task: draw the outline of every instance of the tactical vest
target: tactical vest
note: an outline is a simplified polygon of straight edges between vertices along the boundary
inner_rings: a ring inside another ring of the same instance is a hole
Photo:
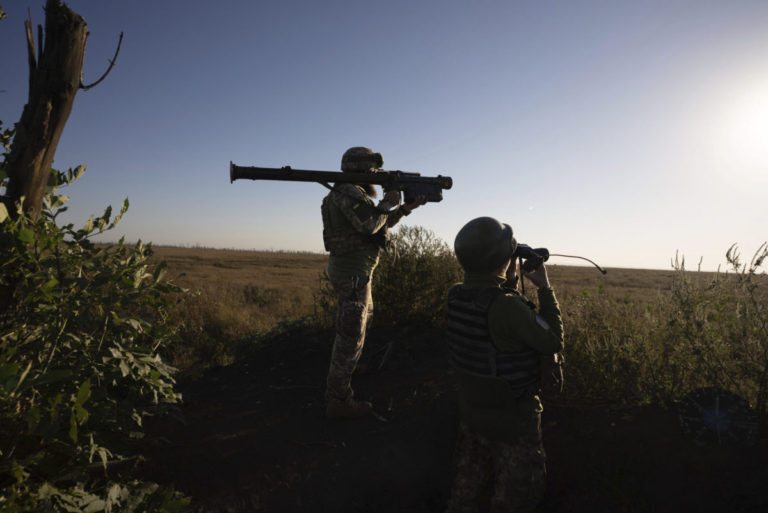
[[[495,287],[479,290],[463,290],[459,287],[454,287],[449,294],[446,327],[449,351],[452,362],[460,370],[473,374],[500,378],[507,382],[514,391],[520,391],[540,383],[540,353],[529,347],[515,352],[499,351],[493,343],[488,326],[488,311],[493,300],[499,295],[512,290]]]
[[[323,226],[323,238],[325,250],[336,256],[362,249],[369,249],[373,251],[380,249],[383,245],[380,239],[387,236],[386,226],[373,235],[360,233],[338,212],[334,216],[331,211],[332,207],[330,197],[333,191],[323,199],[321,207]]]
[[[531,348],[513,352],[499,351],[494,345],[489,331],[487,318],[492,301],[501,294],[515,291],[496,287],[468,291],[455,286],[449,293],[446,326],[448,345],[450,357],[457,371],[456,375],[459,386],[458,400],[461,419],[472,430],[489,439],[513,444],[522,434],[538,428],[530,422],[538,422],[529,404],[540,404],[535,396],[540,385],[540,354]]]

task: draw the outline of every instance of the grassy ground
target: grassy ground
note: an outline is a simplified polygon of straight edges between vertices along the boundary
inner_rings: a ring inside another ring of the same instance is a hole
[[[765,275],[699,273],[672,269],[668,271],[610,268],[605,276],[592,267],[549,265],[549,274],[563,311],[570,382],[574,400],[641,403],[674,401],[684,391],[707,385],[726,387],[754,402],[762,412],[766,407],[768,364],[764,348],[768,319],[765,303]],[[198,375],[207,368],[229,364],[252,351],[257,344],[279,332],[305,324],[320,328],[329,327],[335,314],[335,299],[323,278],[328,256],[317,254],[158,247],[154,258],[167,261],[170,279],[194,293],[173,312],[172,322],[180,327],[181,342],[165,349],[164,355],[185,375]],[[455,278],[455,261],[413,251],[433,243],[421,233],[401,239],[403,250],[397,261],[384,256],[374,279],[374,301],[377,305],[373,330],[440,323],[441,315],[432,313],[441,306],[444,292]],[[529,286],[529,297],[536,298]],[[433,253],[442,254],[439,247]]]
[[[168,279],[194,293],[173,314],[173,321],[182,326],[183,343],[174,348],[170,356],[174,364],[184,372],[199,370],[203,366],[232,364],[234,347],[237,343],[269,332],[281,324],[316,314],[315,298],[321,284],[321,276],[327,265],[327,254],[269,252],[157,246],[154,259],[168,263]],[[613,297],[631,296],[652,301],[660,290],[669,290],[672,280],[673,272],[621,269],[610,269],[605,277],[592,268],[552,265],[550,269],[551,280],[562,300],[580,296],[586,291],[596,292],[601,288]]]
[[[167,261],[169,272],[169,279],[193,292],[199,292],[199,306],[214,310],[240,311],[244,329],[269,329],[278,321],[289,317],[312,314],[313,294],[319,284],[319,275],[327,264],[327,256],[322,254],[242,251],[198,248],[155,247],[155,259]]]
[[[168,279],[194,293],[173,314],[173,321],[181,326],[182,343],[170,350],[168,356],[183,373],[199,371],[206,367],[232,364],[239,343],[253,340],[285,324],[318,314],[317,295],[322,283],[322,275],[327,265],[327,255],[321,254],[166,247],[155,247],[155,260],[168,263]],[[675,276],[674,271],[609,268],[606,276],[591,267],[549,265],[548,269],[552,283],[567,314],[575,312],[569,305],[599,295],[603,302],[630,302],[634,304],[652,304],[659,301],[659,296],[668,296]],[[374,289],[374,300],[382,306],[381,300]],[[701,273],[700,280],[709,279],[711,274]]]
[[[228,336],[242,336],[254,331],[269,331],[282,321],[315,314],[315,297],[321,282],[321,276],[327,265],[327,254],[248,251],[155,246],[155,259],[167,261],[169,279],[198,295],[180,308],[179,318],[191,321],[208,321],[216,325]],[[653,301],[660,291],[670,291],[675,271],[610,268],[605,276],[590,267],[550,265],[548,269],[552,283],[561,299],[582,295],[586,291],[595,292],[601,288],[612,297],[631,297],[646,301]]]
[[[206,367],[232,363],[234,347],[239,341],[257,337],[272,330],[282,322],[313,315],[314,309],[314,295],[320,284],[320,275],[327,264],[327,256],[319,254],[225,250],[202,248],[161,247],[155,247],[154,260],[167,262],[168,268],[168,279],[190,291],[192,295],[173,312],[173,322],[181,326],[182,343],[169,349],[171,362],[184,373],[201,371]]]
[[[549,265],[549,274],[561,305],[565,327],[571,397],[573,401],[603,402],[608,401],[630,404],[671,403],[687,391],[700,386],[721,386],[745,397],[762,413],[767,408],[768,381],[766,275],[733,271],[721,274],[693,272],[681,269],[655,270],[609,268],[605,276],[592,267]],[[170,279],[195,293],[174,312],[172,321],[180,327],[181,341],[163,352],[184,375],[198,375],[207,368],[229,364],[252,351],[257,344],[279,332],[305,324],[320,328],[329,327],[335,314],[335,299],[323,278],[328,256],[321,254],[266,252],[158,247],[154,258],[167,261]],[[373,330],[440,323],[439,311],[444,293],[455,278],[455,262],[442,244],[424,230],[414,229],[397,234],[401,254],[397,260],[384,256],[374,279],[374,301],[377,305]],[[529,297],[536,299],[529,286]]]
[[[297,319],[316,315],[326,255],[159,247],[154,258],[167,261],[171,280],[198,293],[179,308],[174,317],[182,326],[182,341],[172,352],[173,363],[195,378],[183,380],[185,427],[172,423],[156,426],[157,434],[171,442],[149,457],[157,481],[173,483],[194,498],[197,511],[442,511],[449,492],[456,421],[455,396],[441,331],[408,324],[392,328],[374,326],[368,336],[362,360],[368,372],[355,375],[355,391],[374,402],[377,416],[350,424],[326,422],[322,392],[333,332],[314,321],[290,324]],[[623,511],[629,512],[718,511],[765,511],[768,500],[763,489],[768,444],[764,436],[753,448],[701,447],[682,436],[674,404],[684,393],[703,385],[723,386],[759,402],[765,368],[765,276],[610,268],[605,276],[592,268],[551,265],[547,267],[563,311],[566,334],[566,394],[545,398],[543,426],[550,467],[549,487],[538,512]],[[397,280],[400,266],[381,265],[388,281]],[[418,265],[407,280],[419,275]]]

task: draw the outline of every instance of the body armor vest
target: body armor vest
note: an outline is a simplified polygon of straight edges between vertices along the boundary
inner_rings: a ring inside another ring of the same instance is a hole
[[[459,287],[453,287],[448,296],[446,331],[450,358],[457,369],[470,374],[501,379],[508,383],[513,393],[519,393],[532,386],[540,385],[540,353],[532,348],[527,348],[515,352],[499,351],[494,344],[489,331],[487,318],[491,303],[497,296],[512,290],[495,287],[478,290],[463,290]]]
[[[355,230],[349,222],[339,222],[338,218],[342,215],[332,216],[331,207],[330,194],[324,198],[321,206],[321,210],[323,225],[323,238],[325,250],[336,256],[365,248],[368,248],[375,251],[383,247],[384,243],[379,240],[383,237],[385,243],[387,234],[386,226],[373,235],[361,233]]]

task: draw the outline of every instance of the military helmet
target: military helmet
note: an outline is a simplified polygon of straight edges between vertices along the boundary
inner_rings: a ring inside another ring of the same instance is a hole
[[[462,227],[455,238],[454,249],[458,260],[463,269],[468,272],[491,272],[502,266],[506,260],[512,258],[517,245],[516,241],[513,236],[513,230],[508,224],[504,224],[491,217],[480,217],[470,221]]]
[[[383,158],[381,153],[374,152],[370,148],[358,146],[350,148],[343,154],[341,162],[341,170],[348,172],[368,172],[374,168],[381,168],[383,165]]]

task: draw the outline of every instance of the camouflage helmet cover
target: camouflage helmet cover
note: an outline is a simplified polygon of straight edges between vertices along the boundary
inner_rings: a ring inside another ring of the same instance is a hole
[[[359,146],[350,148],[346,151],[342,157],[341,164],[341,170],[348,172],[368,172],[376,168],[381,168],[383,165],[383,158],[381,154],[366,147]]]
[[[458,260],[463,269],[468,272],[492,272],[500,267],[513,256],[517,245],[512,229],[508,224],[504,224],[491,217],[480,217],[470,221],[462,227],[455,238],[454,249]]]

